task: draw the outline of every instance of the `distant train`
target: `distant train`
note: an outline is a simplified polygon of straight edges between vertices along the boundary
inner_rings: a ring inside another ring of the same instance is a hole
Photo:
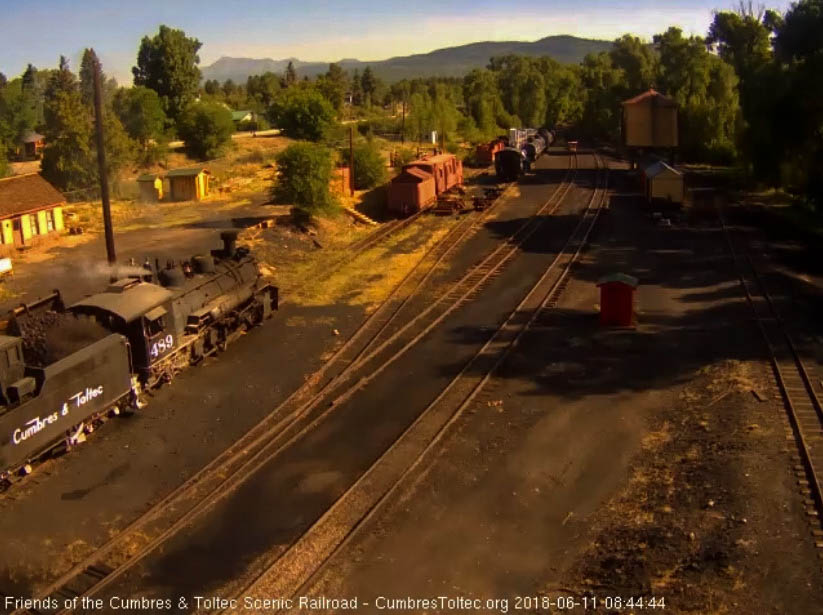
[[[392,179],[389,187],[388,210],[398,215],[408,216],[432,205],[439,196],[463,184],[463,170],[462,161],[453,154],[443,153],[423,157],[405,165],[401,173]]]
[[[11,313],[5,334],[0,337],[0,480],[7,482],[15,475],[29,473],[31,462],[61,444],[68,448],[84,440],[101,418],[141,406],[141,391],[172,379],[178,371],[224,348],[244,331],[268,319],[278,306],[278,288],[264,281],[255,261],[246,248],[236,247],[236,231],[223,232],[223,248],[187,261],[152,272],[150,264],[144,267],[145,274],[113,282],[105,292],[89,296],[66,308],[58,291],[46,299],[19,307]]]
[[[554,140],[554,134],[544,128],[536,130],[532,129],[511,129],[508,138],[508,146],[499,151],[495,159],[495,170],[498,181],[505,182],[516,181],[524,171],[528,171],[539,156],[545,152]]]

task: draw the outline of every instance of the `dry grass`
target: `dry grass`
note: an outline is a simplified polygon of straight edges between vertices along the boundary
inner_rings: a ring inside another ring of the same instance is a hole
[[[377,246],[358,255],[338,268],[328,272],[328,267],[339,261],[345,250],[335,250],[291,267],[288,273],[293,290],[289,298],[294,303],[304,306],[319,306],[337,304],[356,305],[368,308],[381,302],[410,270],[416,265],[428,249],[448,231],[448,226],[444,224],[437,227],[409,252],[397,250],[399,244],[414,239],[420,232],[419,228],[409,227]],[[307,284],[306,280],[313,281]]]

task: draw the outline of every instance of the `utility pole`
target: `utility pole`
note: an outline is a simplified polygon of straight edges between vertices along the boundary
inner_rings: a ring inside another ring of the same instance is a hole
[[[402,125],[401,140],[401,144],[405,145],[405,130],[406,108],[406,101],[404,96],[402,103]]]
[[[354,126],[350,125],[349,136],[349,142],[350,174],[350,196],[354,196],[355,189],[354,178],[354,167],[353,144],[353,127]]]
[[[101,65],[93,49],[92,50],[94,68],[93,75],[95,119],[98,166],[106,244],[108,262],[113,265],[116,261],[109,193],[106,158],[104,143],[103,112],[101,77]]]

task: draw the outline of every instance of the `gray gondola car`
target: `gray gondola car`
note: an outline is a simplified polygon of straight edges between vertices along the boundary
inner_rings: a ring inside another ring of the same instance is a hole
[[[22,337],[0,335],[0,464],[0,479],[18,470],[37,458],[56,444],[65,441],[67,446],[82,440],[94,419],[109,412],[132,404],[137,400],[129,362],[128,342],[122,335],[110,334],[44,367],[27,365],[24,359]]]
[[[495,159],[495,164],[496,174],[498,181],[503,182],[516,181],[520,176],[523,170],[524,156],[520,149],[507,147],[499,151]]]

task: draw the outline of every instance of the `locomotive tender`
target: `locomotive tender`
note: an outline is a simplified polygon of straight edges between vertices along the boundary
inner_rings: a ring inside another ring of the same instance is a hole
[[[58,292],[45,300],[13,310],[6,335],[0,335],[0,480],[9,481],[14,475],[29,473],[31,462],[57,446],[68,448],[84,440],[98,419],[142,406],[140,391],[170,381],[178,371],[220,350],[246,330],[270,317],[278,305],[278,288],[264,281],[247,249],[236,247],[236,231],[222,232],[224,247],[175,266],[169,262],[168,268],[113,282],[105,292],[93,295],[65,308]],[[37,312],[44,309],[54,317],[43,338],[51,338],[52,344],[72,348],[57,359],[38,356],[32,338],[39,334]]]

